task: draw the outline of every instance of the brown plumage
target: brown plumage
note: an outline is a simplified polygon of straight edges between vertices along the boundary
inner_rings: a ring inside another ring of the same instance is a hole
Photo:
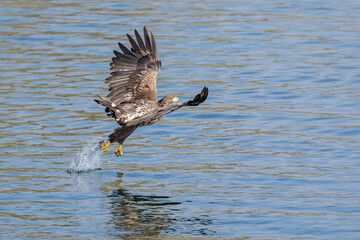
[[[157,46],[153,34],[148,32],[144,26],[144,41],[135,29],[135,34],[136,42],[128,33],[127,36],[131,46],[130,50],[121,43],[118,44],[122,52],[114,51],[115,57],[113,57],[110,66],[112,71],[111,76],[104,81],[109,84],[109,93],[106,98],[99,96],[100,100],[94,99],[98,104],[104,105],[108,116],[112,116],[121,127],[115,129],[113,133],[109,136],[109,143],[103,142],[102,151],[106,151],[108,146],[113,142],[117,142],[121,145],[115,152],[117,156],[122,155],[122,151],[121,147],[126,138],[132,134],[137,127],[149,125],[153,124],[160,120],[167,114],[184,106],[196,106],[205,101],[208,95],[208,88],[204,87],[201,93],[196,95],[193,100],[181,103],[178,98],[168,95],[157,102],[156,78],[161,66],[161,61],[157,60]]]

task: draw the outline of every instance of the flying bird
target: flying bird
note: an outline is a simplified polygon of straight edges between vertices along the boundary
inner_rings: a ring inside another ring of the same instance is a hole
[[[208,95],[208,88],[204,87],[201,92],[195,96],[192,100],[184,102],[180,102],[178,97],[167,95],[159,101],[157,99],[156,78],[161,66],[161,61],[157,59],[157,46],[153,34],[143,27],[144,37],[144,41],[136,29],[135,32],[135,39],[128,34],[126,34],[131,46],[130,50],[121,43],[118,43],[122,53],[114,50],[115,56],[110,64],[111,76],[104,81],[109,84],[109,93],[106,98],[98,96],[101,99],[93,99],[99,104],[103,105],[108,116],[113,117],[121,127],[116,128],[113,133],[108,136],[108,142],[101,140],[101,151],[105,152],[111,143],[118,142],[119,146],[115,151],[116,156],[120,156],[123,154],[122,149],[122,145],[126,138],[132,134],[138,127],[151,125],[162,119],[165,115],[174,111],[184,106],[196,106],[205,101]]]

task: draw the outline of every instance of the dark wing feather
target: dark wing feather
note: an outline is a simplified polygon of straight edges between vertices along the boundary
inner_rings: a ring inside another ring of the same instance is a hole
[[[157,48],[156,43],[154,37],[152,33],[150,33],[151,35],[151,40],[152,50],[154,54],[155,59],[157,56]]]
[[[135,35],[139,46],[142,54],[144,54],[144,55],[148,53],[149,51],[148,52],[141,37],[137,31],[135,29]]]
[[[152,48],[151,43],[149,36],[149,35],[146,28],[144,28],[144,33],[146,48],[147,49],[151,52],[152,52]]]
[[[191,100],[185,103],[186,106],[198,106],[198,105],[206,100],[208,95],[208,89],[209,88],[205,87],[203,88],[201,93],[196,95],[193,100]]]
[[[133,101],[143,99],[157,101],[156,80],[158,71],[160,70],[161,62],[155,58],[157,57],[156,49],[156,42],[151,32],[151,39],[145,26],[144,29],[144,34],[145,44],[138,32],[135,29],[135,35],[137,42],[129,35],[127,35],[132,48],[130,50],[119,42],[119,46],[122,52],[114,51],[115,56],[110,64],[112,72],[110,77],[105,80],[109,85],[109,90],[110,92],[108,96],[113,103],[118,104],[127,101]]]
[[[193,100],[187,101],[189,102],[179,103],[173,103],[162,109],[156,112],[152,112],[141,117],[130,121],[125,125],[127,126],[141,126],[146,125],[149,123],[154,122],[159,120],[167,114],[168,114],[184,106],[197,106],[201,103],[202,103],[207,99],[208,93],[208,88],[204,86],[201,93],[196,95]]]

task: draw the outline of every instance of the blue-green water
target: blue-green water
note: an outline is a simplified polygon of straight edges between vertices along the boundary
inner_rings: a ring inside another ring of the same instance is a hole
[[[356,1],[302,1],[297,3],[289,1],[144,1],[132,2],[106,1],[4,1],[0,2],[0,168],[0,239],[245,239],[360,239],[360,70],[360,4]],[[117,126],[92,99],[98,95],[106,96],[108,87],[103,81],[109,74],[109,63],[118,41],[126,42],[126,34],[145,25],[156,35],[162,67],[158,77],[158,95],[174,94],[184,100],[190,99],[206,85],[211,90],[208,100],[199,107],[185,108],[169,115],[157,125],[137,129],[123,146],[124,155],[117,159],[113,154],[115,145],[106,153],[93,156],[103,170],[69,174],[65,171],[80,158],[82,149],[107,136]],[[118,173],[126,173],[122,179]]]

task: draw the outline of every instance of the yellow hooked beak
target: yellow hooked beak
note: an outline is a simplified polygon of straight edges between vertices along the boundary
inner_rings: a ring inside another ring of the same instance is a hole
[[[179,98],[178,97],[174,97],[172,100],[172,102],[178,102],[179,100]]]

